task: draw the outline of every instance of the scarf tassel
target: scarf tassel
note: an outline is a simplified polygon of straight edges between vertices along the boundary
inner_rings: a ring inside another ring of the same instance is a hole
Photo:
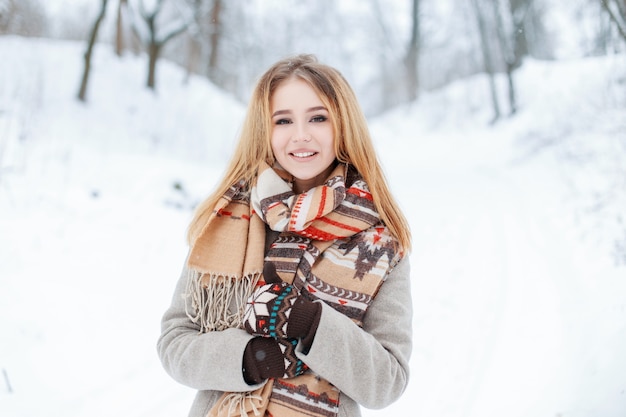
[[[254,414],[254,416],[261,416],[261,411],[257,405],[257,403],[263,401],[262,397],[252,392],[244,392],[242,393],[231,393],[227,394],[219,408],[219,413],[222,414],[226,411],[228,416],[233,416],[237,415],[246,416],[248,415],[248,407]],[[249,407],[245,406],[249,403]]]
[[[224,393],[213,408],[210,411],[207,417],[239,417],[262,416],[266,415],[266,411],[268,407],[273,385],[273,379],[270,379],[262,386],[251,392],[240,392]]]
[[[195,323],[199,325],[201,332],[220,331],[230,328],[241,328],[243,324],[243,314],[245,310],[247,300],[252,293],[261,275],[260,272],[248,274],[242,278],[236,277],[226,277],[222,275],[210,274],[204,274],[190,269],[187,283],[186,300],[185,307],[187,316]]]

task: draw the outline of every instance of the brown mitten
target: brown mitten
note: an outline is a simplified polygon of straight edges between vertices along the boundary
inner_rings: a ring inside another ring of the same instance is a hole
[[[270,338],[256,337],[249,342],[244,352],[243,365],[243,369],[244,379],[250,384],[257,384],[269,378],[291,378],[299,375],[305,372],[308,368],[295,354],[295,348],[297,344],[297,339],[274,339]]]

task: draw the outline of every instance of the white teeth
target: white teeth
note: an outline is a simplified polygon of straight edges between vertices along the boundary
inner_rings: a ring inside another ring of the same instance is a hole
[[[309,157],[314,155],[316,153],[314,152],[302,152],[298,153],[293,153],[294,156],[301,158]]]

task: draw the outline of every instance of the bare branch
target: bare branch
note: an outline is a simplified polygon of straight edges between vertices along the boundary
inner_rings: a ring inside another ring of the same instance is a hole
[[[609,15],[610,19],[614,23],[622,38],[626,41],[626,22],[623,20],[621,15],[619,16],[615,14],[610,5],[608,0],[600,0],[603,7]]]
[[[186,30],[189,26],[191,22],[189,21],[184,21],[186,22],[181,22],[180,26],[177,27],[173,29],[163,36],[159,42],[158,40],[158,43],[163,44],[167,43],[168,41],[177,36]]]

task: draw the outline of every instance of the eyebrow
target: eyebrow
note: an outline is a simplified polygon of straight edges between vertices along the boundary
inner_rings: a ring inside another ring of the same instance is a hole
[[[327,111],[326,107],[322,106],[315,106],[317,107],[312,107],[306,110],[307,113],[313,112],[321,110]],[[273,117],[280,115],[287,114],[291,113],[291,110],[278,110],[272,114],[272,118]]]

